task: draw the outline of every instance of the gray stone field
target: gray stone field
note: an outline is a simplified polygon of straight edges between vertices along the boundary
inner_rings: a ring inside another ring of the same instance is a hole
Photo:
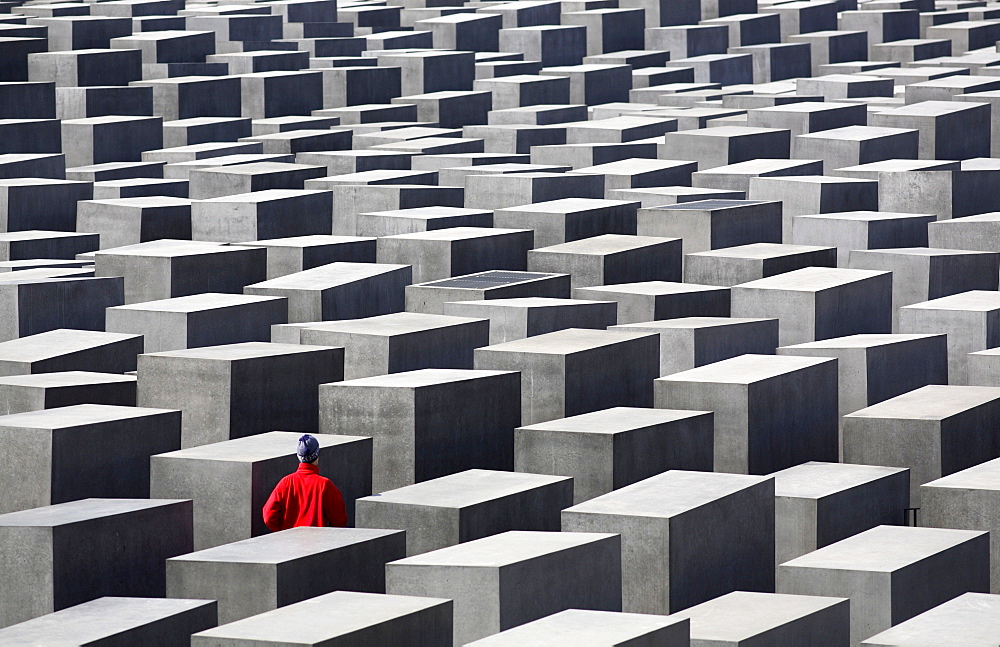
[[[0,0],[0,646],[304,647],[1000,647],[1000,0]],[[297,469],[297,439],[308,432],[318,439],[319,471],[343,493],[346,526],[270,530],[262,509],[280,479]]]

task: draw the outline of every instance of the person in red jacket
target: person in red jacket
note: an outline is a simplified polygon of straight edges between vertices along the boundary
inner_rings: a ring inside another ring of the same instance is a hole
[[[263,519],[268,528],[275,532],[299,526],[322,526],[345,527],[347,523],[346,508],[340,491],[329,479],[319,474],[318,463],[320,449],[317,439],[306,433],[298,439],[297,455],[300,462],[297,471],[282,478],[274,489],[263,509]]]

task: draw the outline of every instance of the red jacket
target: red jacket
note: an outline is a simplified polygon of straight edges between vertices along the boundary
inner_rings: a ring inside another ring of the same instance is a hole
[[[319,475],[317,465],[310,463],[300,463],[297,471],[282,478],[273,491],[263,509],[263,519],[268,528],[274,532],[300,526],[321,527],[325,526],[344,527],[347,523],[346,508],[340,491],[328,478]]]

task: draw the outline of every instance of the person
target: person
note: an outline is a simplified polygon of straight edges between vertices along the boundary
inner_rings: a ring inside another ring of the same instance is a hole
[[[341,492],[331,480],[319,474],[318,466],[320,450],[318,441],[313,435],[305,434],[298,439],[297,454],[300,463],[297,471],[282,478],[272,492],[263,509],[264,522],[269,529],[275,532],[295,527],[306,526],[321,527],[325,526],[344,527],[347,523],[346,509]]]

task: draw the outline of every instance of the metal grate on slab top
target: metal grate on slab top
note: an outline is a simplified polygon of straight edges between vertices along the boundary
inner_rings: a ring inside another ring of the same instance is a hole
[[[493,270],[465,276],[434,281],[423,284],[427,286],[451,288],[484,289],[551,277],[553,274],[512,271]]]

